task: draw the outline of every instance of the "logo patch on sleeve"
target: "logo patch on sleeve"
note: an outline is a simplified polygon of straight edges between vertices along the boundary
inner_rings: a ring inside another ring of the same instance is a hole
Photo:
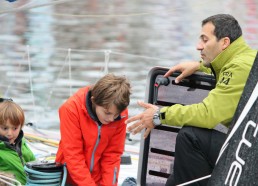
[[[232,72],[223,72],[223,76],[220,82],[221,83],[226,84],[224,85],[228,85],[230,80],[232,77]]]

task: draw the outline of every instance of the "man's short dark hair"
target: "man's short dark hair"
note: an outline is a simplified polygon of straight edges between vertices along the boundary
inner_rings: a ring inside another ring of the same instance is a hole
[[[230,43],[231,43],[237,39],[241,36],[242,36],[242,30],[237,20],[232,16],[228,14],[216,14],[218,15],[214,15],[207,18],[202,21],[202,25],[203,27],[206,23],[211,22],[215,27],[214,34],[217,38],[219,40],[224,37],[229,37],[230,39]]]

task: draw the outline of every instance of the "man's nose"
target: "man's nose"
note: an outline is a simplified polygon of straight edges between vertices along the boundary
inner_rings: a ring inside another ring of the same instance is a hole
[[[199,50],[203,50],[203,44],[200,42],[198,42],[196,46],[196,49]]]

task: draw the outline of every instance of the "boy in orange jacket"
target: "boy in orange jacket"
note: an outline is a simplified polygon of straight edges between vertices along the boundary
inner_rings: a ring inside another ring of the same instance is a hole
[[[117,185],[120,165],[120,158],[124,150],[124,146],[126,134],[126,126],[124,122],[128,117],[128,113],[127,106],[129,105],[130,97],[130,85],[127,79],[122,76],[116,76],[112,74],[108,74],[103,77],[94,85],[81,88],[62,105],[59,110],[60,124],[61,139],[56,159],[56,162],[66,163],[68,172],[67,184],[85,186],[110,186]]]

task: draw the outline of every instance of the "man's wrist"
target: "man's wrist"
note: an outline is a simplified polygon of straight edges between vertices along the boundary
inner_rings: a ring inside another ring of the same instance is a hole
[[[160,126],[162,123],[161,124],[160,114],[160,110],[158,107],[157,109],[153,116],[153,121],[154,129],[156,126]]]

